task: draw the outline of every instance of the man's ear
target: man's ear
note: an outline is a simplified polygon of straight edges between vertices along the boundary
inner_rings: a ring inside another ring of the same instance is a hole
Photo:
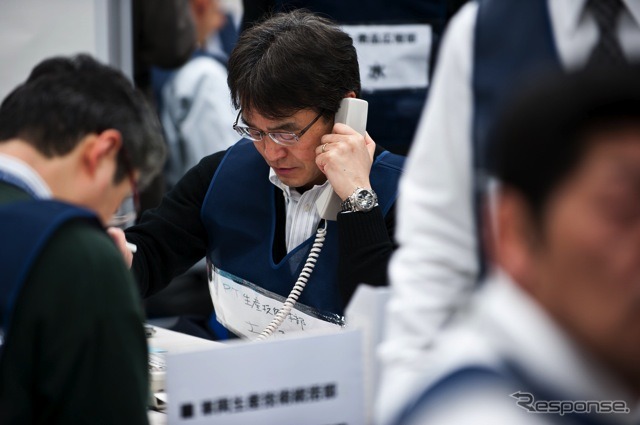
[[[354,91],[350,91],[346,94],[345,98],[356,98],[356,93]]]
[[[495,245],[493,247],[495,262],[517,282],[525,287],[535,282],[536,266],[536,256],[539,251],[540,235],[530,208],[522,196],[514,190],[502,188],[499,192],[496,211]]]
[[[94,134],[86,137],[84,142],[84,146],[82,152],[83,162],[85,170],[89,175],[94,176],[99,170],[105,159],[113,158],[115,159],[122,145],[122,138],[120,132],[114,129],[108,129],[98,134]]]

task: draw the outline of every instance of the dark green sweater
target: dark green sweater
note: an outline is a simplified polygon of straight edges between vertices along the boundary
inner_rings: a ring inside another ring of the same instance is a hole
[[[136,285],[119,252],[107,234],[81,221],[66,223],[53,235],[38,258],[17,299],[11,325],[0,360],[0,424],[147,424],[148,379],[147,346],[143,326],[143,317]],[[0,183],[0,204],[29,198],[24,192]],[[0,243],[11,243],[0,237]]]

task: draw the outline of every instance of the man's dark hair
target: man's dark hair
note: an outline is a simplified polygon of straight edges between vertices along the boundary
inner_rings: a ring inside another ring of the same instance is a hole
[[[489,163],[490,172],[500,180],[502,184],[517,190],[529,205],[534,217],[540,221],[547,199],[579,164],[590,147],[592,136],[603,130],[633,125],[640,129],[640,75],[637,68],[588,70],[542,78],[536,83],[523,89],[506,107],[496,123],[490,136]]]
[[[257,111],[263,116],[273,119],[288,117],[300,110],[309,108],[322,113],[325,118],[332,118],[339,106],[340,102],[350,90],[360,94],[360,77],[356,51],[351,37],[340,29],[335,22],[304,10],[296,10],[291,12],[276,14],[242,33],[230,57],[228,65],[228,82],[234,106]]]
[[[11,92],[0,105],[0,143],[16,138],[26,141],[47,157],[63,156],[71,152],[85,136],[111,129],[118,130],[122,137],[123,146],[118,155],[118,163],[114,181],[119,182],[126,176],[128,160],[134,169],[140,170],[142,186],[164,166],[165,148],[162,133],[157,117],[142,95],[132,85],[121,72],[100,63],[88,55],[78,55],[73,57],[56,57],[44,60],[34,68],[26,81]]]

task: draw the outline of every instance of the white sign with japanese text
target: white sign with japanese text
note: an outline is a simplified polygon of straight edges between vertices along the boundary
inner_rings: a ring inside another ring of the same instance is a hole
[[[362,90],[366,92],[381,90],[412,89],[426,88],[429,83],[429,65],[432,42],[432,28],[426,24],[401,24],[399,25],[346,25],[341,28],[351,36],[358,55]]]
[[[193,425],[215,423],[221,425],[275,424],[284,425],[365,425],[363,374],[362,335],[359,329],[328,334],[306,335],[293,338],[287,337],[257,342],[241,342],[224,344],[204,351],[169,354],[167,360],[168,419],[170,424],[189,424]]]

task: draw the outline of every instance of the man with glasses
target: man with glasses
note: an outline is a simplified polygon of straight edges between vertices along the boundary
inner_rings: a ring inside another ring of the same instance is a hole
[[[259,334],[283,308],[283,304],[301,273],[306,281],[304,289],[295,293],[298,303],[277,329],[278,333],[297,332],[320,328],[338,328],[344,324],[343,312],[358,284],[387,285],[386,266],[394,245],[394,204],[403,158],[382,149],[367,135],[363,136],[345,124],[334,124],[334,117],[343,98],[357,96],[361,90],[358,63],[352,39],[331,21],[303,11],[276,15],[242,34],[229,60],[229,84],[234,105],[240,111],[233,126],[243,139],[226,151],[206,157],[185,175],[157,209],[144,214],[139,224],[126,230],[126,238],[138,247],[132,267],[140,282],[143,295],[147,296],[164,288],[173,277],[183,272],[203,257],[207,258],[209,285],[215,311],[205,335],[217,339],[236,336],[252,338]],[[324,191],[332,189],[344,203],[336,221],[321,219],[315,202]],[[318,230],[327,228],[310,255]],[[310,272],[301,272],[306,263],[313,263]]]
[[[134,281],[118,250],[104,228],[124,198],[131,193],[135,199],[139,183],[148,182],[159,170],[155,165],[164,161],[164,143],[157,119],[142,97],[122,74],[84,55],[70,58],[52,58],[37,64],[26,81],[7,96],[0,106],[0,307],[0,424],[42,423],[136,423],[147,423],[148,381],[148,354],[139,297],[133,289]]]

